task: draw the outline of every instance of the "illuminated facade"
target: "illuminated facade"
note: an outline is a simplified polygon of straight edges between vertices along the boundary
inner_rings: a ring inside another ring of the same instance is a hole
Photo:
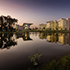
[[[31,28],[29,27],[34,23],[24,23],[23,25],[23,29],[27,30]]]
[[[47,24],[47,30],[54,30],[54,22],[52,21],[48,21]]]
[[[40,24],[39,26],[39,30],[41,30],[45,29],[46,24]]]
[[[58,30],[67,30],[67,23],[66,19],[62,18],[63,19],[59,19],[58,22]]]
[[[67,30],[70,30],[70,18],[66,18],[67,24]]]
[[[58,23],[55,19],[54,24],[54,30],[58,30]]]

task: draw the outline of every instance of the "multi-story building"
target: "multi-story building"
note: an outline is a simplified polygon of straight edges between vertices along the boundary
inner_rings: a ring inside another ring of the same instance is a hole
[[[51,30],[51,24],[49,20],[46,25],[47,25],[47,30]]]
[[[23,29],[28,30],[26,29],[30,29],[30,26],[34,23],[24,23],[23,25]]]
[[[52,21],[48,21],[47,24],[47,30],[54,30],[54,22]]]
[[[58,20],[58,30],[67,30],[67,23],[66,19],[62,18]]]
[[[58,30],[58,23],[55,19],[54,24],[54,30]]]
[[[70,30],[70,18],[66,18],[67,24],[67,30]]]
[[[41,30],[45,29],[46,24],[39,24],[39,30]]]

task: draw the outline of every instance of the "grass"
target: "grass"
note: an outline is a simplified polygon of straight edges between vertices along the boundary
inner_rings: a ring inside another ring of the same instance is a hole
[[[49,30],[22,30],[24,31],[20,31],[10,32],[11,31],[7,32],[0,32],[1,33],[15,33],[20,32],[18,33],[27,32],[41,32],[52,33],[60,33],[58,32],[63,33],[70,33],[70,31],[61,31]]]
[[[69,55],[59,58],[57,58],[53,60],[43,64],[44,65],[42,65],[35,67],[32,66],[25,70],[70,70],[70,54],[67,54]]]

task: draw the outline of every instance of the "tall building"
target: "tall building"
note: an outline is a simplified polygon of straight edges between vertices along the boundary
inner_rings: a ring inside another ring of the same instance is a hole
[[[54,21],[48,21],[47,24],[47,30],[54,30]]]
[[[58,30],[58,23],[55,19],[54,24],[54,30]]]
[[[67,30],[70,30],[70,18],[66,18],[67,24]]]
[[[62,18],[58,20],[58,30],[67,30],[67,23],[66,19]]]

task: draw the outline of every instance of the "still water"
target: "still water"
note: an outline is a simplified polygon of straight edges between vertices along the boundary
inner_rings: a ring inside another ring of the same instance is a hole
[[[29,56],[34,55],[37,50],[37,54],[40,54],[38,55],[42,54],[41,58],[39,59],[41,60],[37,60],[38,65],[40,65],[48,61],[49,60],[51,60],[57,57],[64,56],[68,54],[69,53],[70,45],[70,33],[46,33],[32,32],[28,33],[24,32],[26,33],[15,33],[17,34],[9,33],[0,33],[0,70],[19,70],[23,69],[23,70],[29,66],[33,65],[33,62],[30,61]]]

